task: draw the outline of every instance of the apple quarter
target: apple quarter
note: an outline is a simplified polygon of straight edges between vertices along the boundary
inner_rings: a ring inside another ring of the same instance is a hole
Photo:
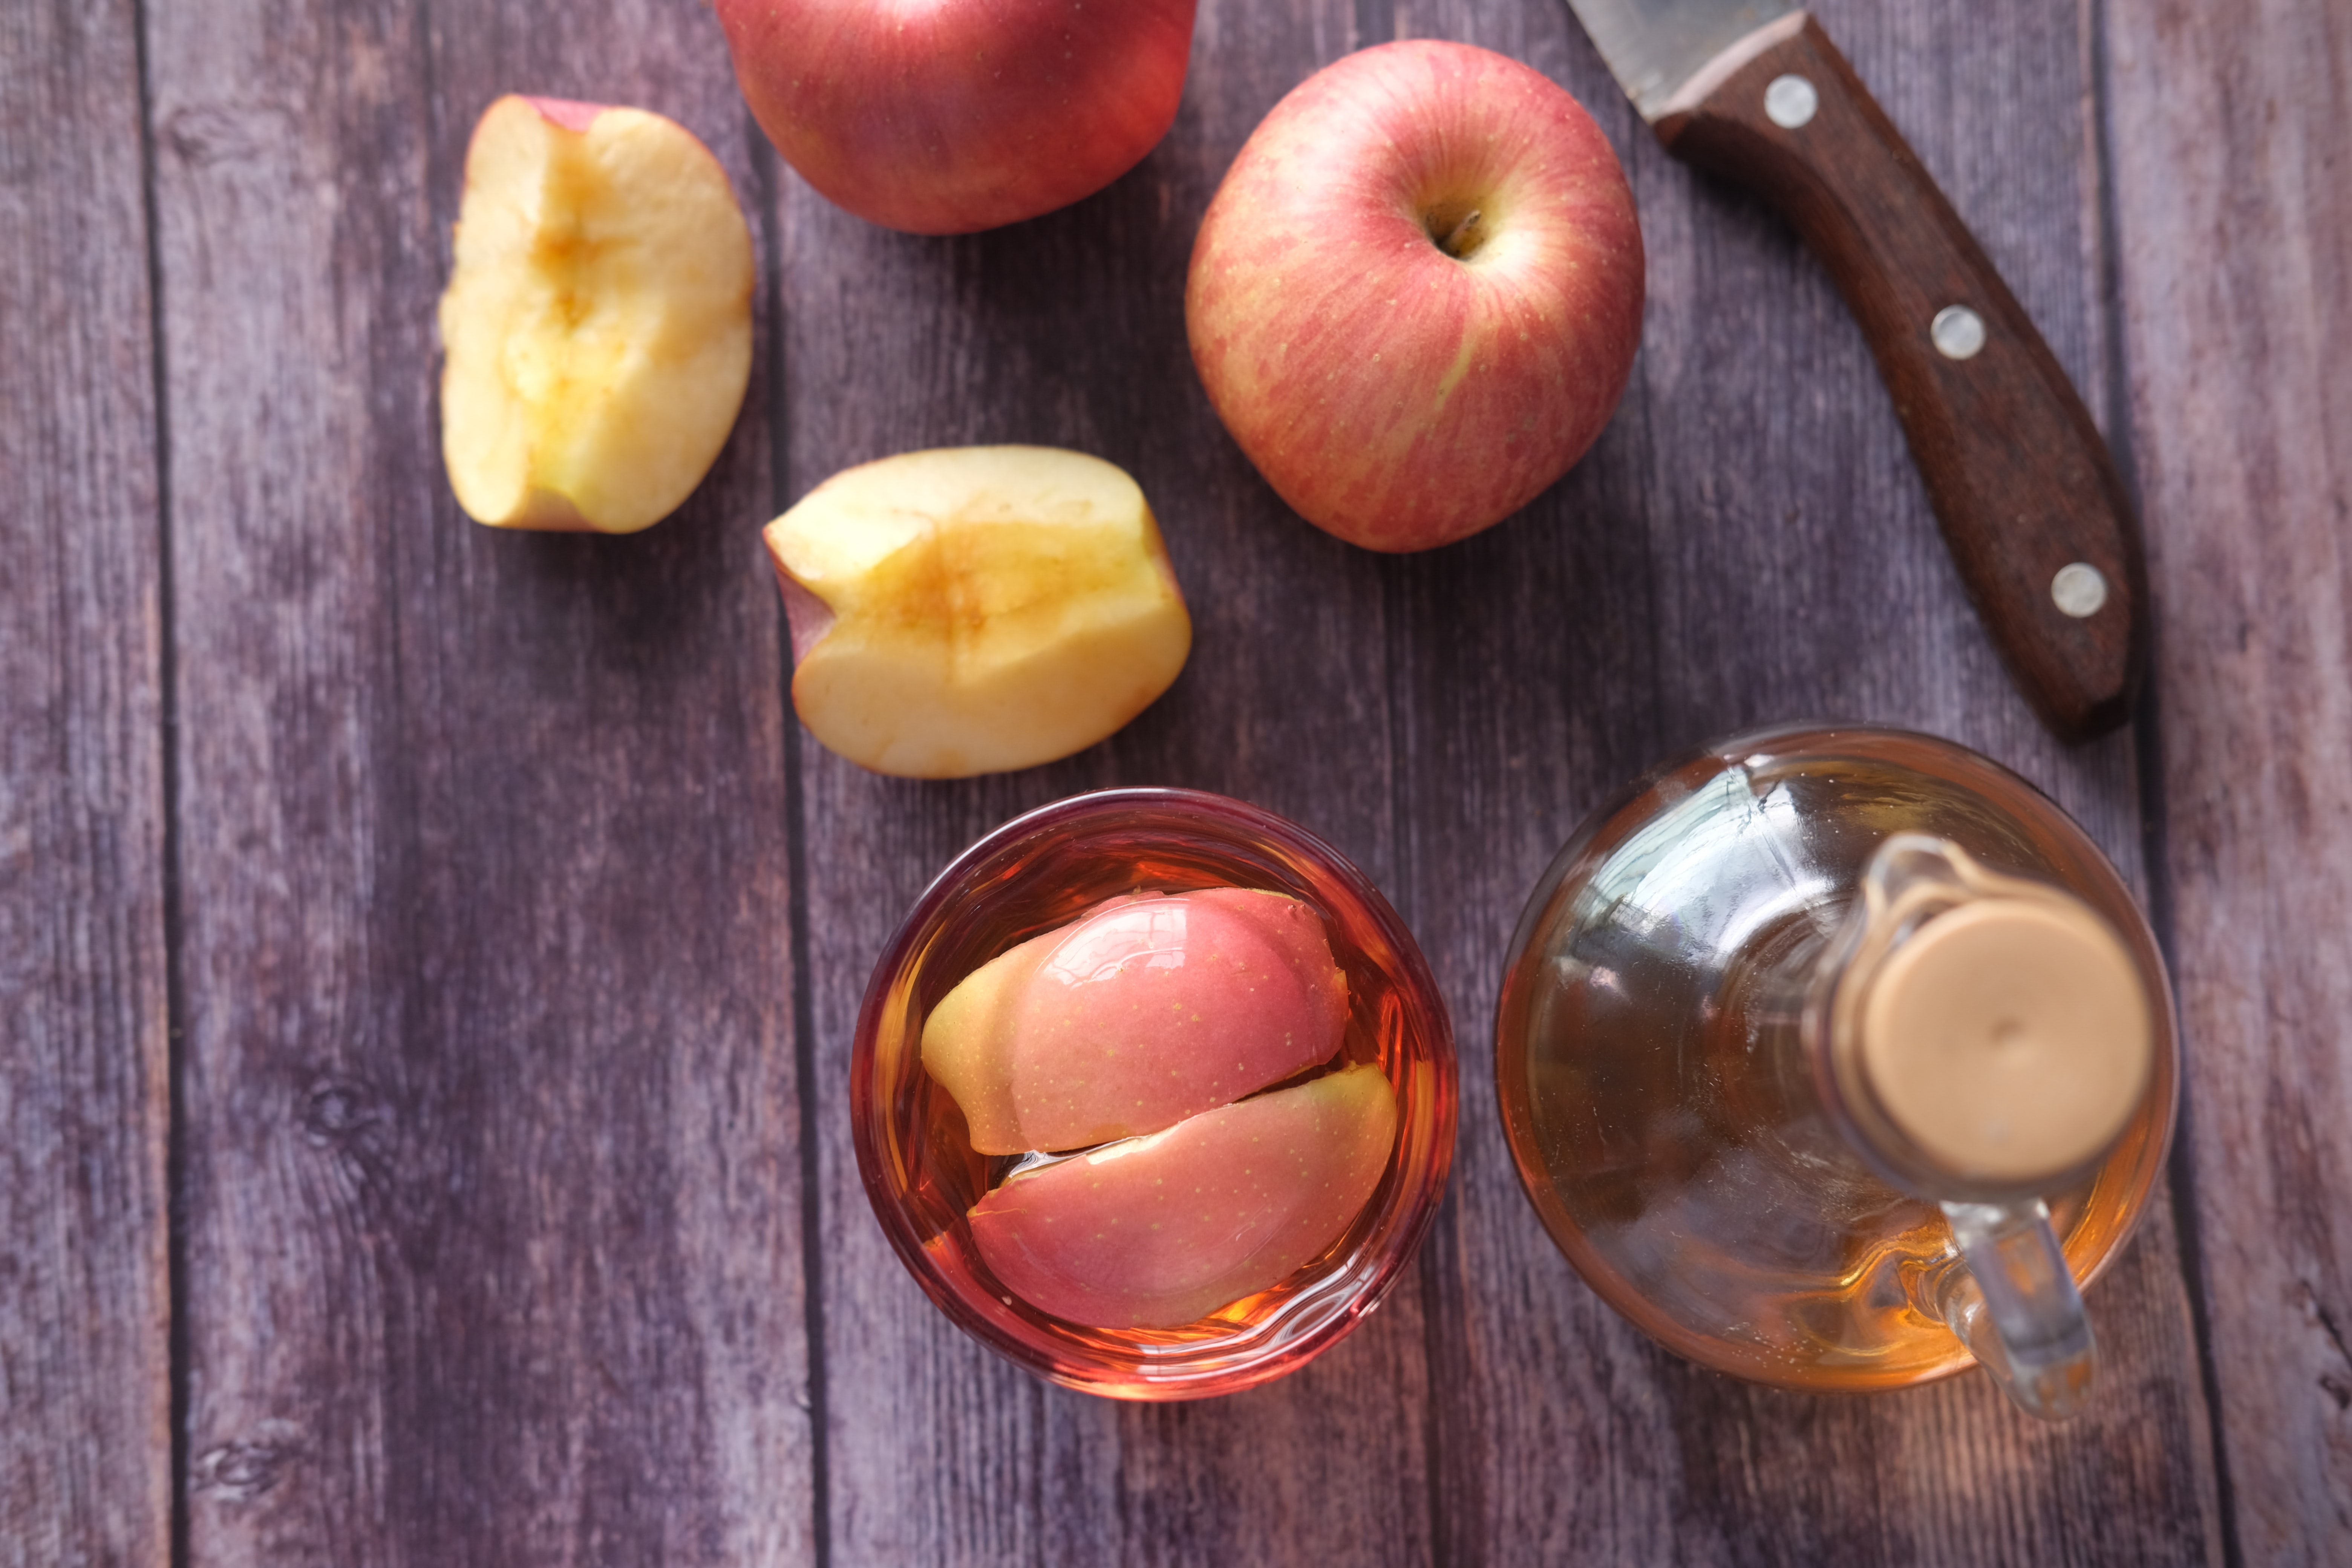
[[[437,313],[446,362],[442,385],[443,450],[450,482],[462,509],[486,525],[627,533],[647,527],[677,509],[700,482],[732,431],[749,382],[754,267],[749,230],[722,168],[696,137],[673,121],[646,110],[507,96],[485,110],[468,148],[451,278]]]
[[[919,450],[836,473],[766,528],[764,538],[781,581],[795,658],[792,694],[800,719],[826,748],[877,773],[936,779],[1025,768],[1076,752],[1118,730],[1173,682],[1191,649],[1191,623],[1153,514],[1136,482],[1117,466],[1086,454],[1049,447],[1008,446]]]

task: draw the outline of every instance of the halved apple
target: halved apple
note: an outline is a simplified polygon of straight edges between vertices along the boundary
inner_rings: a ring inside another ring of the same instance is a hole
[[[793,703],[807,729],[828,749],[875,772],[913,777],[955,777],[1028,767],[1077,752],[1118,730],[1171,684],[1190,650],[1191,622],[1151,511],[1134,480],[1113,464],[1072,450],[1009,446],[918,450],[835,474],[764,531],[782,585],[794,656]]]
[[[509,95],[489,105],[468,148],[450,283],[441,301],[444,456],[456,498],[469,515],[490,526],[623,533],[642,530],[675,510],[701,480],[728,438],[743,400],[751,363],[753,264],[750,234],[722,167],[698,139],[674,121],[644,110]]]
[[[1114,900],[1070,924],[1018,945],[966,977],[932,1010],[920,1042],[924,1066],[964,1110],[972,1149],[989,1154],[1071,1149],[1156,1131],[1328,1059],[1341,1044],[1349,995],[1317,911],[1295,898],[1255,889],[1222,888]]]
[[[1378,1068],[1361,1065],[1191,1118],[1162,1132],[1107,1147],[1007,1179],[968,1213],[974,1244],[992,1273],[1013,1294],[1053,1316],[1101,1329],[1179,1327],[1277,1283],[1328,1249],[1368,1203],[1387,1164],[1398,1125],[1394,1095]]]

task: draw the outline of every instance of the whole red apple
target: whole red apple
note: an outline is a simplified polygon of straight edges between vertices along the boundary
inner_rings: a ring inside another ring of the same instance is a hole
[[[1179,107],[1197,0],[713,0],[743,92],[758,121],[787,161],[823,195],[850,212],[887,226],[923,234],[969,233],[1036,216],[1091,195],[1136,164],[1165,134]]]
[[[1247,141],[1208,209],[1191,260],[1185,308],[1192,353],[1211,401],[1235,439],[1276,491],[1307,521],[1353,543],[1385,552],[1424,549],[1468,536],[1519,509],[1563,474],[1594,441],[1621,398],[1639,342],[1644,289],[1643,250],[1631,195],[1617,157],[1591,117],[1566,91],[1527,66],[1473,46],[1414,39],[1362,50],[1319,71],[1283,99]]]

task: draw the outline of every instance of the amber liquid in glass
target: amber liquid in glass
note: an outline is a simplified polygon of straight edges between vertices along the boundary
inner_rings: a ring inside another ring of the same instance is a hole
[[[1191,819],[1164,816],[1048,839],[986,871],[904,965],[882,999],[873,1044],[876,1089],[893,1097],[884,1155],[896,1157],[894,1201],[915,1219],[925,1266],[939,1279],[933,1299],[983,1337],[1016,1341],[1050,1362],[1049,1373],[1080,1387],[1136,1397],[1168,1396],[1143,1384],[1164,1364],[1171,1392],[1216,1377],[1216,1392],[1245,1385],[1287,1345],[1327,1341],[1402,1268],[1441,1192],[1455,1113],[1449,1028],[1418,954],[1400,952],[1401,926],[1389,929],[1364,900],[1370,888],[1241,820],[1202,817],[1195,806]],[[1174,1329],[1096,1329],[1045,1315],[996,1285],[970,1240],[965,1213],[1022,1158],[973,1152],[961,1109],[919,1064],[921,1022],[961,978],[1019,942],[1069,923],[1110,898],[1140,891],[1172,892],[1218,886],[1256,888],[1297,897],[1317,910],[1349,987],[1349,1009],[1339,1052],[1286,1084],[1359,1062],[1379,1066],[1398,1100],[1399,1136],[1386,1173],[1362,1214],[1322,1257],[1275,1286],[1234,1302],[1197,1322]]]
[[[1546,879],[1515,942],[1498,1021],[1498,1089],[1516,1162],[1547,1227],[1591,1283],[1617,1309],[1676,1352],[1722,1371],[1788,1387],[1857,1390],[1899,1386],[1961,1369],[1971,1358],[1931,1307],[1958,1255],[1938,1206],[1890,1185],[1832,1122],[1819,1096],[1802,1026],[1807,993],[1874,848],[1895,832],[1918,831],[1950,839],[1993,868],[2067,886],[2112,921],[2164,994],[2154,946],[2128,894],[2082,832],[2023,782],[1956,746],[1895,731],[1768,732],[1655,776],[1573,840]],[[2077,1279],[2096,1272],[2142,1208],[2169,1133],[2175,1067],[2168,1015],[2160,1031],[2154,1080],[2125,1136],[2085,1181],[2044,1195]]]

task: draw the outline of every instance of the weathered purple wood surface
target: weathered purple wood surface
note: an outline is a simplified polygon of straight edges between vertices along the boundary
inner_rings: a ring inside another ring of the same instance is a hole
[[[186,1549],[192,1561],[342,1563],[761,1562],[805,1556],[813,1527],[782,693],[774,594],[742,545],[770,500],[767,376],[710,480],[667,528],[622,541],[489,531],[462,518],[439,471],[433,322],[466,139],[479,108],[509,87],[650,103],[698,130],[748,191],[753,176],[726,60],[708,15],[674,5],[442,8],[252,4],[153,7],[147,13],[173,550],[181,920]]]
[[[158,511],[159,448],[134,5],[106,2],[0,12],[0,1565],[161,1561],[169,1550],[173,1489],[165,1165],[169,1110],[162,535]]]
[[[2352,1562],[2352,383],[2344,353],[2352,311],[2352,11],[2340,4],[2213,7],[2158,0],[2116,7],[2107,26],[2119,289],[2133,441],[2146,500],[2159,619],[2157,725],[2149,749],[2177,976],[2189,1051],[2179,1189],[2191,1195],[2202,1342],[2217,1398],[2228,1547],[2248,1563]]]
[[[1826,0],[1818,13],[2002,268],[2145,489],[2160,628],[2155,688],[2138,731],[2069,751],[2039,729],[1966,607],[1863,342],[1820,270],[1763,207],[1665,159],[1549,0],[1202,0],[1185,104],[1169,141],[1110,191],[1028,226],[952,241],[889,235],[835,211],[781,165],[740,109],[715,21],[693,0],[432,5],[346,0],[31,1],[0,20],[0,454],[9,549],[0,577],[0,1563],[2331,1562],[2352,1542],[2352,1143],[2343,931],[2352,908],[2352,645],[2344,629],[2349,397],[2327,347],[2351,327],[2350,26],[2331,0],[2221,9],[2110,0],[1901,8]],[[2062,1430],[2022,1422],[1978,1377],[1865,1402],[1769,1394],[1693,1370],[1619,1323],[1551,1249],[1517,1188],[1493,1116],[1487,1033],[1501,949],[1529,883],[1583,811],[1657,755],[1738,726],[1816,713],[1905,722],[1977,744],[2050,788],[2148,893],[2179,961],[2190,1098],[2171,1187],[2091,1301],[2110,1362],[2105,1406]],[[848,1144],[846,1041],[869,963],[923,882],[969,840],[1027,805],[1109,783],[1192,784],[1255,799],[1331,837],[1391,893],[1437,967],[1465,1048],[1457,1176],[1417,1274],[1358,1334],[1292,1380],[1206,1405],[1123,1407],[1050,1389],[988,1356],[931,1311],[872,1225]],[[1380,559],[1292,519],[1223,437],[1189,368],[1180,287],[1198,214],[1255,121],[1307,72],[1359,45],[1405,35],[1465,38],[1527,58],[1586,100],[1628,162],[1651,253],[1645,348],[1622,413],[1582,468],[1517,520],[1444,552]],[[464,521],[439,472],[432,321],[471,121],[505,89],[646,105],[685,121],[726,164],[761,241],[761,344],[744,422],[682,514],[630,541],[499,534]],[[1034,773],[941,785],[876,779],[823,752],[791,721],[780,620],[756,526],[835,468],[891,451],[976,439],[1075,445],[1126,465],[1153,499],[1196,616],[1196,653],[1170,696],[1104,746]]]

